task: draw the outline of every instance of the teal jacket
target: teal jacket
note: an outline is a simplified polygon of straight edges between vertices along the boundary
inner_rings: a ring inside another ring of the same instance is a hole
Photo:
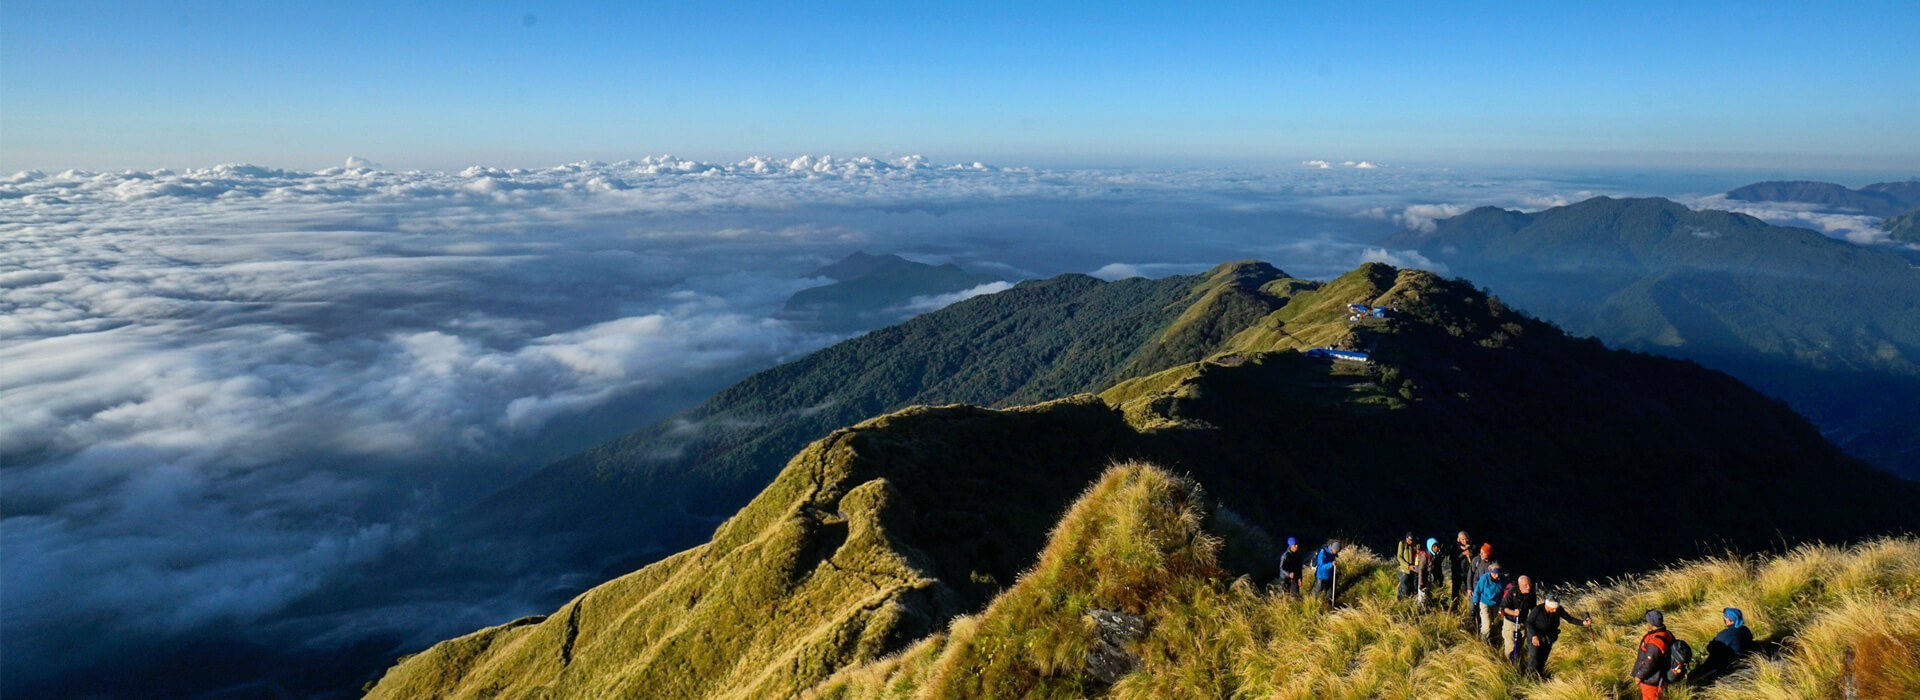
[[[1504,590],[1504,583],[1493,580],[1491,572],[1482,575],[1475,585],[1472,598],[1474,603],[1496,608],[1501,602]]]

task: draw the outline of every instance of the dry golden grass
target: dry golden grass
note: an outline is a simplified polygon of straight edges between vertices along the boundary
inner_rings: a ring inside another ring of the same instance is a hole
[[[1809,545],[1772,558],[1718,557],[1561,593],[1569,610],[1594,618],[1593,628],[1565,627],[1545,681],[1523,677],[1465,629],[1462,617],[1394,600],[1392,571],[1365,547],[1347,546],[1338,562],[1343,589],[1334,610],[1323,601],[1270,594],[1228,571],[1265,536],[1216,506],[1197,483],[1145,464],[1110,467],[1059,519],[1031,567],[980,612],[939,625],[927,597],[936,590],[887,529],[896,494],[889,482],[833,472],[851,463],[845,442],[826,441],[809,452],[761,500],[716,532],[716,540],[590,592],[544,620],[494,628],[442,644],[397,666],[373,693],[377,697],[561,697],[1068,698],[1610,698],[1636,697],[1628,672],[1646,608],[1664,609],[1671,629],[1703,654],[1726,606],[1741,607],[1758,640],[1776,650],[1710,685],[1670,688],[1669,698],[1920,698],[1920,538],[1887,538],[1848,547]],[[1148,631],[1125,646],[1139,666],[1109,688],[1092,677],[1086,666],[1099,637],[1087,614],[1096,608],[1141,615]]]
[[[1142,539],[1117,568],[1103,569],[1098,557],[1081,557],[1067,546],[1049,546],[1046,562],[980,617],[955,625],[950,646],[929,642],[891,660],[842,673],[820,697],[899,698],[956,697],[1273,698],[1537,698],[1559,700],[1638,697],[1627,675],[1648,607],[1665,609],[1670,628],[1704,655],[1724,607],[1741,607],[1760,642],[1777,646],[1777,654],[1755,656],[1742,669],[1709,685],[1670,687],[1668,698],[1841,698],[1920,698],[1920,539],[1886,538],[1848,548],[1810,545],[1770,559],[1727,557],[1703,560],[1567,594],[1568,609],[1594,618],[1593,628],[1565,627],[1545,681],[1524,677],[1477,640],[1450,613],[1418,611],[1392,598],[1390,574],[1373,553],[1351,546],[1341,558],[1342,578],[1357,582],[1335,611],[1316,601],[1269,595],[1241,581],[1206,580],[1208,543],[1183,556],[1165,548],[1169,539],[1147,528],[1103,530]],[[1168,571],[1147,596],[1130,599],[1147,617],[1150,633],[1131,647],[1142,659],[1140,669],[1111,688],[1097,687],[1078,669],[1092,634],[1070,623],[1089,603],[1119,600],[1081,595],[1103,575],[1131,572],[1154,557],[1184,557],[1195,565]],[[1059,540],[1118,554],[1124,543],[1096,542],[1077,536]],[[1108,497],[1107,488],[1096,488],[1068,518],[1085,517],[1089,500]],[[992,664],[981,661],[986,638],[1023,641],[1018,644],[995,643]]]

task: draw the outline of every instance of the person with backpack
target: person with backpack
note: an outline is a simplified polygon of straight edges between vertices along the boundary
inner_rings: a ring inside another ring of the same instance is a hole
[[[1724,628],[1708,643],[1706,656],[1693,675],[1697,682],[1707,682],[1732,671],[1735,666],[1757,648],[1751,629],[1746,626],[1743,613],[1737,608],[1728,607],[1723,610]]]
[[[1279,588],[1285,594],[1295,596],[1299,595],[1305,555],[1301,550],[1297,538],[1288,537],[1286,541],[1287,547],[1280,555],[1279,564]]]
[[[1537,602],[1537,595],[1530,577],[1521,574],[1508,586],[1501,597],[1502,637],[1504,642],[1503,651],[1508,660],[1518,666],[1524,661],[1521,655],[1522,625],[1525,615],[1532,611]]]
[[[1446,574],[1449,592],[1449,604],[1454,611],[1465,609],[1471,614],[1470,603],[1471,589],[1477,578],[1474,568],[1476,549],[1471,540],[1467,531],[1462,530],[1457,535],[1455,544],[1448,552]]]
[[[1437,599],[1445,557],[1436,538],[1427,538],[1425,547],[1416,555],[1416,567],[1419,571],[1417,593],[1418,604],[1423,608]]]
[[[1316,596],[1324,594],[1330,605],[1337,599],[1335,573],[1340,543],[1336,540],[1330,540],[1327,545],[1317,552],[1312,562],[1315,569],[1315,579],[1312,591]]]
[[[1666,686],[1677,682],[1684,677],[1691,659],[1691,649],[1685,642],[1678,639],[1665,628],[1662,610],[1653,609],[1647,611],[1644,617],[1648,631],[1643,635],[1630,678],[1639,684],[1642,700],[1660,700]]]
[[[1547,597],[1541,607],[1532,610],[1525,616],[1524,633],[1527,638],[1525,672],[1536,678],[1544,678],[1546,662],[1560,634],[1561,621],[1572,622],[1583,627],[1589,627],[1593,624],[1590,618],[1576,618],[1562,608],[1559,601],[1553,597]]]
[[[1414,534],[1409,530],[1404,536],[1397,549],[1396,559],[1399,573],[1399,587],[1396,595],[1396,599],[1404,599],[1415,595],[1417,588],[1418,566],[1418,553],[1422,550],[1415,542]]]
[[[1481,640],[1489,644],[1494,644],[1492,623],[1493,611],[1499,608],[1504,590],[1502,569],[1498,563],[1490,563],[1474,587],[1473,606],[1478,623],[1478,632]]]

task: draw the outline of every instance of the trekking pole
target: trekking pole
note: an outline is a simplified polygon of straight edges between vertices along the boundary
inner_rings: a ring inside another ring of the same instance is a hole
[[[1330,574],[1329,597],[1329,605],[1330,609],[1336,606],[1337,594],[1337,583],[1338,571],[1337,564],[1333,566]]]

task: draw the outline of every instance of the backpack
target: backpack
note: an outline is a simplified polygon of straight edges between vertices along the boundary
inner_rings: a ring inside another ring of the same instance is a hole
[[[1693,658],[1693,652],[1689,644],[1675,637],[1667,651],[1667,663],[1668,667],[1663,676],[1665,682],[1670,684],[1680,682],[1691,669],[1691,665]]]

